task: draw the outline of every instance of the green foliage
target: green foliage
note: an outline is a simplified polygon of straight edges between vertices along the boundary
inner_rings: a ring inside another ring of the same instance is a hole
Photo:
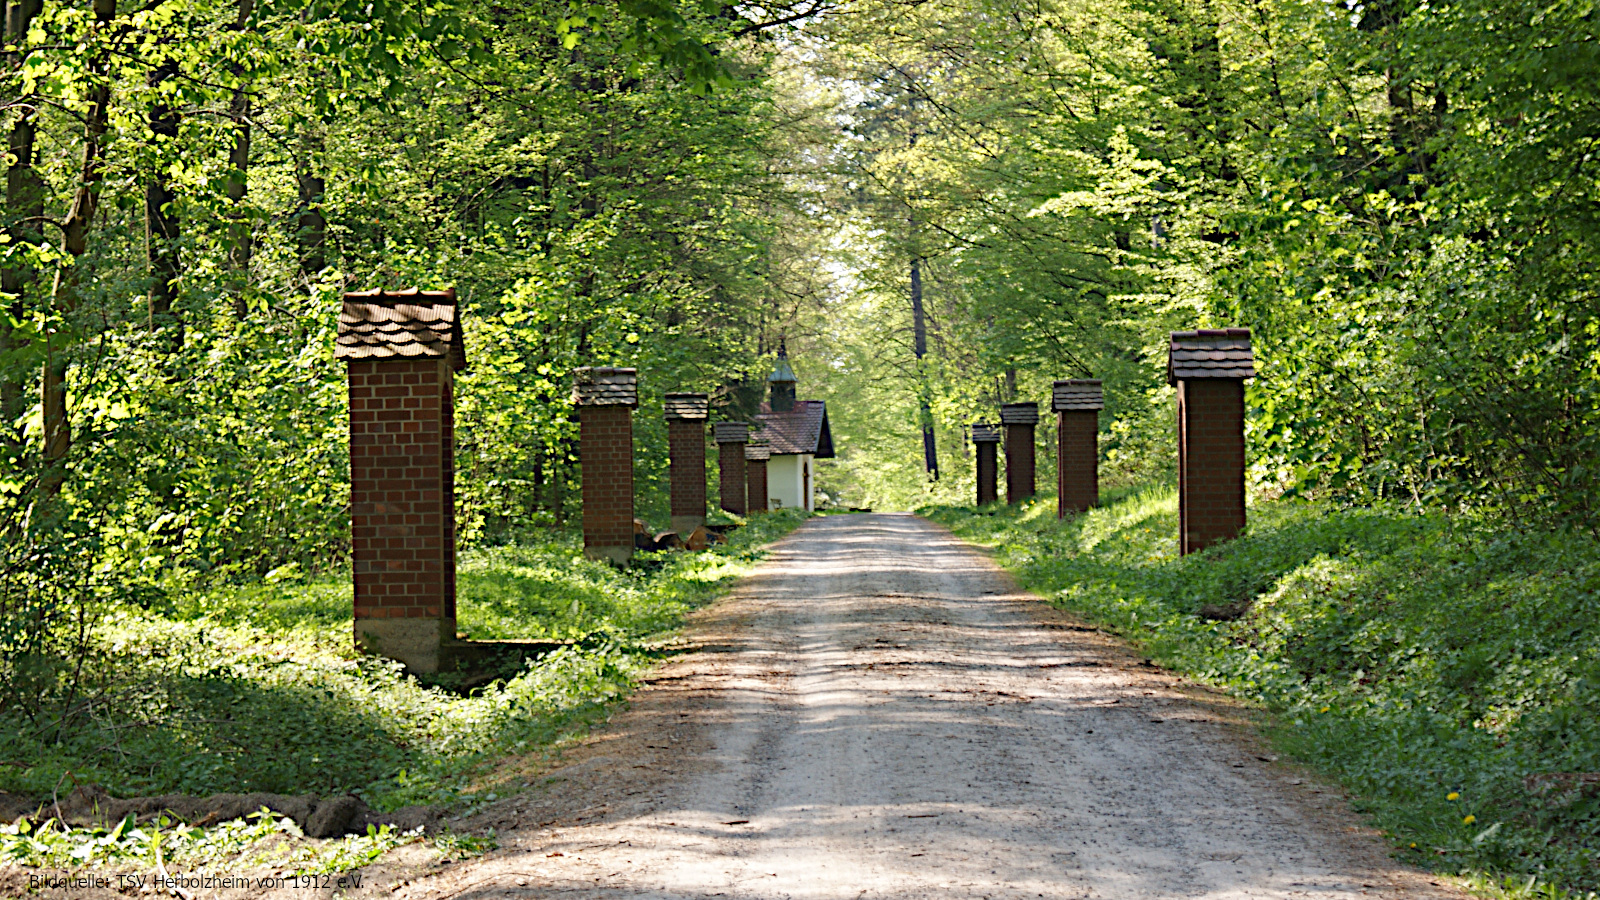
[[[64,827],[54,818],[37,827],[27,817],[0,827],[0,858],[16,865],[68,871],[91,867],[142,870],[181,866],[177,871],[220,871],[225,863],[232,875],[242,868],[274,867],[290,877],[342,874],[366,866],[394,848],[419,839],[417,832],[400,833],[388,826],[369,827],[368,833],[315,843],[308,842],[293,821],[264,811],[204,829],[174,822],[163,816],[141,826],[131,816],[110,827]]]
[[[959,535],[997,547],[1000,561],[1049,600],[1134,641],[1160,662],[1263,704],[1275,714],[1272,735],[1280,746],[1339,779],[1411,863],[1585,890],[1597,889],[1595,845],[1600,833],[1600,793],[1571,774],[1600,771],[1600,726],[1591,713],[1600,700],[1600,553],[1592,537],[1571,531],[1511,530],[1496,522],[1283,500],[1255,504],[1247,534],[1203,553],[1180,558],[1176,552],[1177,501],[1171,488],[1129,492],[1084,515],[1057,524],[1051,501],[975,513],[950,506],[929,511]]]
[[[281,793],[358,794],[383,809],[415,803],[473,804],[517,790],[496,768],[505,757],[531,755],[593,718],[624,693],[652,657],[652,640],[746,572],[768,542],[802,520],[795,512],[759,516],[727,545],[702,554],[665,554],[626,570],[584,560],[574,538],[465,554],[459,608],[463,623],[476,637],[573,639],[574,643],[531,663],[513,676],[461,696],[404,676],[394,662],[353,656],[348,633],[349,581],[286,581],[214,592],[160,611],[118,607],[92,634],[93,668],[74,702],[6,710],[0,757],[23,764],[0,769],[0,789],[45,798],[62,782],[102,783],[116,795],[264,791]]]
[[[724,11],[651,3],[579,8],[559,0],[505,10],[451,5],[271,2],[125,5],[103,29],[81,8],[46,3],[8,73],[15,96],[3,127],[38,131],[32,169],[14,159],[13,184],[33,173],[44,219],[59,220],[84,176],[83,109],[106,86],[109,105],[96,192],[101,202],[81,254],[65,254],[15,191],[8,195],[0,255],[10,293],[0,330],[0,714],[81,702],[89,632],[133,606],[160,616],[205,594],[249,587],[258,577],[312,577],[341,570],[348,551],[346,408],[343,367],[331,357],[341,291],[367,287],[456,287],[472,366],[456,383],[458,532],[466,546],[509,543],[532,527],[565,526],[577,511],[576,427],[568,399],[571,368],[589,364],[635,365],[641,372],[637,482],[641,512],[663,514],[667,457],[659,396],[670,389],[730,393],[763,368],[783,279],[761,277],[774,252],[773,222],[792,213],[794,193],[766,164],[788,135],[772,115],[764,51],[748,40],[715,58],[707,46],[737,29]],[[170,188],[178,282],[170,310],[156,312],[145,199],[155,178]],[[64,378],[66,455],[47,453],[38,382],[47,358]],[[563,46],[558,25],[582,13],[580,46]],[[164,109],[177,117],[176,134],[154,128]],[[71,298],[53,285],[70,270]]]
[[[1582,76],[1596,56],[1592,4],[1352,4],[1347,12],[1307,3],[1066,0],[1038,3],[944,1],[912,7],[880,0],[827,23],[817,81],[850,86],[838,98],[843,169],[869,250],[857,251],[859,288],[881,311],[863,341],[890,359],[898,392],[930,397],[945,448],[961,425],[992,416],[995,403],[1043,399],[1050,379],[1095,376],[1107,383],[1106,456],[1136,479],[1170,469],[1171,441],[1153,444],[1168,330],[1223,325],[1252,327],[1261,377],[1251,386],[1251,447],[1260,480],[1303,494],[1414,502],[1433,508],[1514,510],[1521,515],[1594,527],[1600,411],[1600,333],[1592,274],[1596,258],[1593,79]],[[933,355],[914,367],[908,339],[908,273],[918,263]]]

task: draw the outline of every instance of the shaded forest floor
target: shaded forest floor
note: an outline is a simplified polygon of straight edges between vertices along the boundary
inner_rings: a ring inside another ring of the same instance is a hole
[[[1156,661],[1261,703],[1274,714],[1274,743],[1341,782],[1407,861],[1476,878],[1482,888],[1544,895],[1600,889],[1600,775],[1600,608],[1600,546],[1587,534],[1513,528],[1504,523],[1282,500],[1256,503],[1247,535],[1199,555],[1177,556],[1177,496],[1169,487],[1123,492],[1089,513],[1057,522],[1053,498],[1041,497],[1021,507],[933,508],[923,512],[972,542],[989,546],[1025,587],[1143,647]]]
[[[13,805],[52,805],[80,785],[100,785],[117,797],[170,793],[267,792],[291,795],[356,796],[379,811],[420,804],[461,815],[527,788],[557,748],[606,714],[656,658],[673,653],[672,632],[686,613],[707,603],[748,571],[770,543],[804,518],[786,511],[757,518],[708,553],[646,554],[627,570],[583,559],[578,536],[566,533],[463,553],[459,573],[459,631],[474,639],[567,640],[571,645],[468,691],[459,676],[409,677],[395,663],[358,656],[351,647],[349,576],[302,581],[268,581],[181,595],[167,602],[107,609],[90,633],[83,690],[66,706],[10,711],[0,730],[0,796]],[[36,833],[15,824],[0,830],[0,861],[55,868],[149,856],[157,829],[124,827]],[[277,816],[262,816],[209,831],[167,830],[168,853],[202,860],[296,830]],[[300,861],[297,871],[349,871],[405,841],[397,831],[374,829]],[[444,852],[471,851],[477,838],[446,838]]]

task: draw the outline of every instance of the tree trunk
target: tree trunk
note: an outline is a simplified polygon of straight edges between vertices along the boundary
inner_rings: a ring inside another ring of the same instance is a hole
[[[923,363],[927,351],[925,310],[923,302],[920,266],[920,259],[914,257],[911,262],[910,273],[911,297],[914,333],[914,353],[917,363],[917,379],[919,398],[919,415],[922,433],[925,467],[931,478],[937,481],[939,474],[935,434]]]
[[[35,98],[21,99],[8,143],[12,161],[8,167],[6,183],[6,211],[13,245],[39,244],[43,239],[38,221],[43,215],[44,185],[34,166],[38,118],[37,108],[30,108]],[[17,425],[24,408],[24,381],[11,372],[0,372],[0,442],[12,447],[21,446],[22,432]],[[0,290],[11,296],[10,314],[20,321],[27,313],[26,297],[37,274],[32,267],[18,262],[0,270]],[[8,46],[19,47],[25,39],[32,21],[42,10],[42,0],[22,0],[7,4],[5,11],[5,41]],[[0,322],[0,355],[17,347],[10,326]],[[7,53],[7,60],[13,70],[20,64],[21,52]]]
[[[169,352],[181,349],[183,342],[183,324],[173,311],[181,273],[178,244],[181,222],[174,208],[175,197],[165,166],[159,161],[174,152],[178,136],[179,121],[177,112],[166,102],[158,98],[150,109],[149,126],[158,159],[156,171],[147,184],[145,195],[146,251],[150,278],[148,312],[151,331],[167,332],[165,344]],[[155,89],[177,74],[177,63],[168,60],[151,71],[148,82]]]
[[[88,247],[88,233],[97,205],[99,184],[104,174],[103,143],[107,127],[110,86],[107,77],[107,55],[101,52],[90,55],[82,159],[78,184],[62,227],[62,248],[69,257],[68,264],[58,268],[52,292],[56,314],[64,319],[72,314],[78,306],[77,281],[80,270],[78,264]],[[68,417],[65,377],[67,369],[66,348],[53,346],[53,333],[46,331],[46,357],[42,381],[43,447],[46,471],[41,480],[42,492],[49,497],[58,493],[64,480],[63,466],[71,445],[72,437]],[[91,6],[97,31],[103,31],[116,15],[117,0],[92,0]]]
[[[251,109],[249,96],[244,86],[233,89],[228,114],[234,125],[233,142],[229,155],[229,174],[224,188],[230,202],[233,219],[229,227],[230,237],[229,260],[235,276],[235,312],[241,319],[247,312],[244,295],[249,283],[249,272],[253,251],[253,230],[251,221],[243,206],[247,194],[252,134],[250,120]],[[254,0],[239,0],[237,20],[232,30],[243,31],[253,11]]]
[[[297,168],[298,199],[300,212],[297,221],[297,240],[302,274],[313,278],[326,268],[326,221],[321,206],[325,190],[325,179],[317,174],[323,147],[323,138],[319,135],[302,138],[303,152]]]

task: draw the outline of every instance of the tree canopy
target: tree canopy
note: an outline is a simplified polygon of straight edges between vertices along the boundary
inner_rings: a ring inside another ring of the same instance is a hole
[[[661,393],[708,389],[723,418],[751,414],[777,347],[787,346],[806,394],[828,399],[842,457],[821,484],[847,503],[905,503],[964,491],[964,428],[1007,400],[1043,398],[1052,379],[1091,376],[1107,383],[1102,445],[1108,475],[1128,482],[1165,477],[1174,458],[1164,360],[1168,331],[1209,326],[1251,327],[1261,374],[1248,389],[1252,481],[1259,489],[1510,515],[1595,529],[1600,489],[1600,239],[1594,158],[1600,131],[1597,22],[1591,2],[1323,4],[1290,0],[804,0],[791,4],[328,2],[321,0],[19,0],[6,6],[7,164],[0,328],[0,643],[15,651],[60,638],[71,611],[99,601],[154,603],[185,583],[342,566],[347,551],[345,390],[330,349],[341,292],[374,287],[456,288],[473,366],[458,388],[459,521],[464,542],[489,543],[572,519],[577,478],[568,373],[579,364],[638,366],[646,405],[637,419],[642,509],[660,511],[666,462]]]

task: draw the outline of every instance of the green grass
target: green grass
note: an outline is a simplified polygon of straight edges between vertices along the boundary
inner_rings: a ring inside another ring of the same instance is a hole
[[[626,571],[584,559],[573,535],[464,553],[459,574],[459,628],[474,638],[574,639],[576,643],[466,697],[407,676],[394,663],[356,655],[351,648],[349,579],[271,581],[186,596],[164,608],[119,607],[109,611],[95,629],[87,689],[65,706],[29,710],[17,703],[0,716],[0,790],[46,799],[77,784],[100,783],[116,796],[214,792],[355,793],[382,810],[420,802],[467,808],[521,789],[544,749],[599,717],[651,662],[659,638],[749,570],[769,542],[800,523],[801,516],[788,512],[758,517],[711,553],[651,555]]]
[[[1587,534],[1515,529],[1502,523],[1293,501],[1258,502],[1245,536],[1202,554],[1177,556],[1177,499],[1170,487],[1125,492],[1085,515],[1057,523],[1053,498],[1039,498],[1021,508],[929,508],[922,512],[975,543],[989,545],[1028,589],[1134,642],[1160,662],[1261,704],[1272,713],[1271,738],[1284,750],[1346,785],[1363,811],[1391,837],[1402,860],[1476,878],[1479,888],[1542,896],[1600,889],[1600,784],[1539,792],[1540,775],[1600,772],[1600,546]],[[1200,615],[1202,607],[1244,609],[1236,621],[1212,621]]]

